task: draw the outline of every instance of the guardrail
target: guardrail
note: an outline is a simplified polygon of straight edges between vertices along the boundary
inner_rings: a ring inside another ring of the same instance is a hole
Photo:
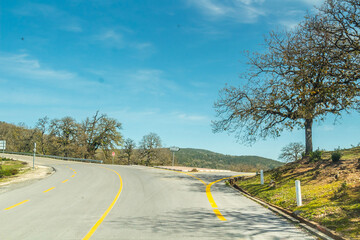
[[[40,157],[44,157],[58,159],[68,161],[77,161],[84,162],[101,163],[102,165],[103,161],[102,160],[86,159],[77,158],[65,157],[51,155],[47,155],[37,154],[34,156]],[[22,155],[32,156],[35,154],[31,153],[18,152],[14,152],[2,151],[4,152],[0,152],[1,153],[13,154]]]

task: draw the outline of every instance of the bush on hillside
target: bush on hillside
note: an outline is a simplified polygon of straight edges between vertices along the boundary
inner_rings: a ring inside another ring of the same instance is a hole
[[[342,157],[342,153],[338,150],[334,151],[331,155],[332,162],[336,162],[340,161],[341,157]]]
[[[311,152],[309,157],[310,157],[309,161],[312,162],[313,162],[321,160],[322,155],[322,151],[318,150],[315,150],[317,151]]]

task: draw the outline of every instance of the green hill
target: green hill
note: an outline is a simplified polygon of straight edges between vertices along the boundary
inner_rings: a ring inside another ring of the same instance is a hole
[[[281,162],[270,159],[257,156],[237,156],[225,155],[218,153],[212,152],[207,150],[187,148],[184,148],[175,154],[176,161],[178,165],[194,167],[210,168],[219,169],[227,169],[235,171],[257,171],[261,169],[266,170],[272,169],[284,165]]]

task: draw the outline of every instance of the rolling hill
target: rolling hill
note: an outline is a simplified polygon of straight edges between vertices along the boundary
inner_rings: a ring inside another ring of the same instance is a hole
[[[284,165],[281,162],[266,158],[257,156],[236,156],[226,155],[209,151],[208,150],[187,148],[183,148],[178,152],[176,152],[175,157],[177,165],[187,166],[192,167],[198,167],[220,169],[227,169],[235,171],[257,171],[261,169],[266,170],[272,169]]]

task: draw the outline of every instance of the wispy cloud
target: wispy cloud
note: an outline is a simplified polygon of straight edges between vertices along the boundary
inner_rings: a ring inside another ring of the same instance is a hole
[[[22,76],[23,78],[32,79],[45,80],[50,81],[65,80],[69,80],[77,77],[76,74],[70,72],[59,70],[55,70],[41,66],[40,62],[36,59],[32,58],[26,54],[9,54],[11,55],[4,54],[0,54],[0,71],[7,75],[18,76]]]
[[[131,49],[135,51],[133,57],[135,58],[144,59],[149,57],[156,52],[154,45],[150,42],[143,42],[129,39],[125,36],[130,32],[127,30],[120,30],[116,28],[109,28],[111,29],[106,29],[102,31],[98,34],[93,37],[94,41],[101,44],[105,47],[119,49]]]
[[[100,42],[106,46],[109,47],[116,48],[120,49],[125,47],[125,43],[123,39],[123,35],[119,32],[113,29],[108,29],[103,31],[94,37],[94,40]]]
[[[127,80],[127,84],[129,88],[135,93],[144,92],[150,93],[150,94],[159,96],[167,94],[168,91],[174,91],[178,88],[177,84],[173,81],[164,78],[164,72],[160,70],[154,69],[139,69],[134,72],[129,74],[126,76]]]
[[[72,15],[67,12],[48,4],[31,3],[27,3],[19,8],[13,10],[14,13],[21,16],[26,17],[46,18],[46,21],[52,22],[52,25],[59,29],[66,31],[75,32],[82,32],[83,30],[81,24],[82,21],[77,17]]]
[[[307,4],[311,6],[319,6],[324,3],[324,0],[299,0],[302,2]]]
[[[182,113],[181,114],[177,114],[177,117],[182,120],[191,121],[199,122],[199,121],[203,122],[204,121],[210,121],[208,117],[203,115],[194,115]]]
[[[187,0],[189,5],[195,7],[210,20],[231,19],[240,22],[247,23],[256,22],[259,17],[266,14],[261,5],[265,0]]]
[[[10,79],[19,82],[23,82],[30,86],[29,82],[37,83],[44,87],[50,87],[56,86],[57,88],[70,89],[82,89],[82,91],[90,91],[91,89],[96,90],[99,85],[99,82],[92,82],[85,79],[80,76],[76,73],[65,70],[55,69],[48,66],[44,66],[38,59],[32,57],[27,54],[7,54],[2,52],[0,55],[0,73],[4,79]]]

